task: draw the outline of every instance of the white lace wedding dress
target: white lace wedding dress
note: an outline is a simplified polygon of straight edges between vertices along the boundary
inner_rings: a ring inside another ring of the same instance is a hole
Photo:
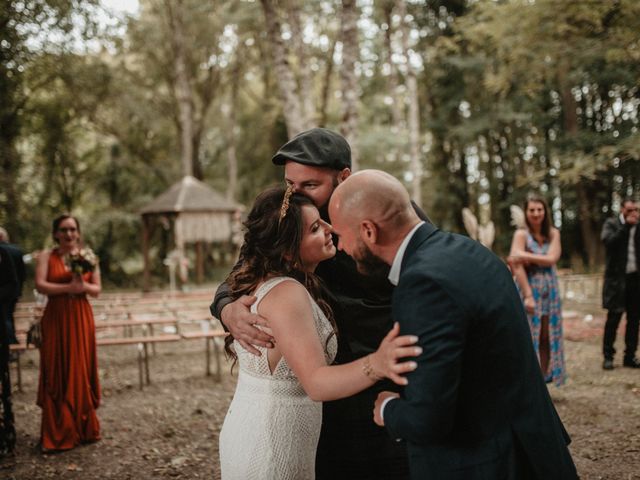
[[[322,404],[311,400],[306,394],[297,378],[283,357],[271,373],[268,363],[266,349],[260,348],[262,356],[254,356],[234,341],[234,347],[238,357],[239,370],[236,390],[220,433],[219,446],[222,480],[229,480],[306,480],[315,478],[315,457],[322,419]],[[309,296],[319,340],[325,348],[327,364],[331,363],[336,355],[337,341],[331,325],[315,301]],[[272,288],[283,281],[296,281],[288,277],[275,277],[260,285],[254,294],[257,298],[251,309],[255,314],[259,303]]]

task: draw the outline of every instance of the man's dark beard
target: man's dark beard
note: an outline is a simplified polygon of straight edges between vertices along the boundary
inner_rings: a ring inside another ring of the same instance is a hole
[[[387,278],[390,270],[390,266],[372,252],[365,243],[360,243],[353,257],[356,263],[357,269],[359,272],[365,275],[376,278]]]

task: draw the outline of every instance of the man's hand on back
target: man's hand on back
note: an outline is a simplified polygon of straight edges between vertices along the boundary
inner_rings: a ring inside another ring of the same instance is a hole
[[[259,315],[250,312],[251,305],[256,301],[256,297],[244,295],[224,307],[221,313],[221,321],[235,339],[239,342],[241,346],[254,355],[261,356],[260,351],[255,348],[257,346],[269,348],[273,348],[275,341],[269,334],[255,327],[257,325],[269,327],[267,320]]]

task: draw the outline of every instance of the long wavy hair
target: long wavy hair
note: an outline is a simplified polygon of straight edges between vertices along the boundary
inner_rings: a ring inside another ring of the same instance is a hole
[[[303,264],[300,255],[300,245],[304,235],[304,221],[302,210],[305,205],[315,206],[310,199],[300,194],[294,193],[289,198],[285,216],[281,218],[286,189],[282,187],[272,187],[261,193],[256,199],[252,208],[243,224],[245,229],[244,242],[240,251],[241,264],[230,274],[229,281],[231,296],[234,300],[244,295],[252,295],[256,288],[268,278],[278,276],[287,276],[297,280],[304,285],[331,323],[336,333],[336,327],[331,309],[326,300],[326,292],[320,278],[312,272],[305,272],[302,268]],[[232,347],[233,337],[229,334],[225,340],[225,350],[228,356],[236,360],[237,356]]]
[[[525,219],[528,228],[531,232],[531,226],[528,219],[527,213],[527,209],[530,203],[539,203],[543,205],[544,213],[544,217],[543,221],[541,225],[541,233],[545,240],[550,240],[551,230],[550,209],[548,204],[544,197],[538,194],[533,193],[528,195],[524,203]]]

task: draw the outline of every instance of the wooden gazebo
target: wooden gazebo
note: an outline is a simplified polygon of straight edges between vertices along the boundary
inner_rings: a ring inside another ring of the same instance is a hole
[[[148,291],[150,284],[149,268],[150,264],[149,254],[150,238],[156,226],[161,223],[172,229],[175,247],[182,252],[188,244],[194,244],[196,249],[196,279],[201,282],[204,276],[204,262],[202,247],[204,243],[231,243],[234,229],[233,221],[245,207],[227,199],[222,195],[204,183],[191,176],[186,176],[140,210],[143,222],[143,241],[144,272],[143,289]]]

